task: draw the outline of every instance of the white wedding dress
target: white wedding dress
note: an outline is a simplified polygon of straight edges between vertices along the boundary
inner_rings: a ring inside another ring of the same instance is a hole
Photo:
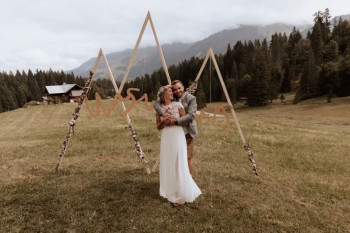
[[[175,126],[166,126],[162,131],[161,135],[160,158],[160,195],[173,203],[183,204],[186,202],[192,202],[202,193],[194,181],[189,171],[187,159],[187,146],[183,128],[180,126],[173,125]],[[173,115],[175,118],[179,116],[178,108],[183,108],[182,104],[178,102],[173,102],[166,106],[162,106],[166,113]]]

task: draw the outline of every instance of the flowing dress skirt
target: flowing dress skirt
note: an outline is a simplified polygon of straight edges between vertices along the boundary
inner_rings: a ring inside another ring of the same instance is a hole
[[[160,195],[173,203],[183,204],[186,202],[192,202],[202,193],[194,181],[189,171],[187,159],[187,148],[186,141],[183,129],[181,126],[173,126],[171,127],[165,127],[162,131],[161,135],[160,158]]]

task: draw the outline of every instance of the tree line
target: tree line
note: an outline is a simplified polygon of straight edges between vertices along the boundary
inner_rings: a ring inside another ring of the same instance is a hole
[[[217,61],[232,102],[236,101],[242,98],[246,99],[249,106],[261,106],[273,101],[282,93],[295,92],[294,103],[313,97],[325,96],[329,102],[333,96],[343,97],[350,95],[350,22],[341,19],[335,23],[331,31],[330,14],[327,8],[324,12],[319,11],[314,14],[314,25],[305,38],[295,26],[289,35],[278,33],[273,34],[270,40],[240,41],[233,45],[228,44],[225,54],[215,55]],[[206,68],[200,79],[197,94],[197,100],[201,106],[210,101],[226,101],[214,67],[207,64]],[[138,97],[145,93],[154,98],[159,87],[167,83],[164,71],[160,69],[150,75],[146,74],[131,81],[124,87],[138,87],[141,91]],[[204,60],[194,57],[183,61],[177,65],[169,66],[169,73],[172,78],[181,80],[186,87],[194,80]]]
[[[77,84],[82,87],[84,87],[86,79],[80,76],[76,77],[73,73],[66,73],[63,71],[52,71],[51,69],[48,71],[37,70],[34,74],[29,68],[28,72],[17,70],[15,74],[11,72],[0,72],[0,112],[8,111],[23,107],[27,103],[31,101],[41,101],[45,93],[45,86],[56,85],[62,85],[63,83],[72,84]],[[89,99],[94,99],[93,93],[98,92],[103,97],[110,96],[114,96],[114,90],[110,80],[102,79],[97,79],[92,83]]]
[[[330,14],[327,8],[324,12],[319,11],[314,14],[314,25],[304,38],[299,30],[294,27],[290,34],[274,33],[270,40],[240,41],[233,45],[228,44],[226,52],[215,56],[229,94],[233,103],[243,98],[247,100],[248,106],[262,106],[276,99],[282,94],[295,91],[294,103],[313,97],[325,96],[329,102],[333,96],[343,97],[350,95],[350,21],[339,19],[331,30]],[[22,106],[26,103],[33,100],[39,100],[45,90],[45,85],[60,85],[64,82],[73,83],[84,86],[85,79],[81,77],[76,77],[71,73],[66,74],[62,71],[45,71],[37,70],[34,75],[30,69],[27,73],[18,71],[14,74],[4,72],[0,73],[0,112],[14,109]],[[213,65],[207,64],[198,85],[196,94],[199,108],[203,107],[208,102],[225,101],[225,96]],[[140,98],[145,92],[150,100],[156,99],[157,91],[161,85],[167,85],[167,80],[164,72],[161,67],[150,74],[146,74],[126,83],[123,90],[122,95],[126,95],[127,88],[140,88],[139,92],[134,93],[135,97]],[[180,79],[186,88],[195,79],[204,59],[196,57],[192,57],[168,68],[171,79]],[[115,93],[110,79],[96,79],[93,83],[89,98],[93,100],[95,91],[103,98],[113,97]]]

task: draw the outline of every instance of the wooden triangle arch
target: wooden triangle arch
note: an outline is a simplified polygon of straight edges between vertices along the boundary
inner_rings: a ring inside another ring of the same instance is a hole
[[[74,126],[76,125],[76,121],[79,116],[79,112],[84,101],[87,102],[87,98],[96,69],[97,71],[98,64],[101,58],[102,57],[110,78],[114,87],[115,91],[118,96],[119,92],[118,87],[115,81],[112,73],[107,59],[105,55],[101,49],[100,49],[92,70],[90,73],[90,76],[86,83],[84,88],[84,92],[81,97],[79,101],[78,106],[73,114],[73,118],[70,122],[70,129],[63,143],[63,145],[59,154],[58,160],[56,166],[56,173],[62,161],[67,147],[71,137],[74,131]],[[126,117],[128,123],[128,127],[131,132],[134,143],[135,148],[134,150],[138,155],[140,159],[146,166],[146,170],[149,175],[151,171],[149,167],[148,162],[145,158],[135,130],[133,126],[130,118],[127,112]],[[126,111],[126,108],[122,98],[119,98],[121,106],[124,112]]]
[[[169,84],[171,84],[171,81],[167,66],[165,62],[164,56],[158,39],[157,35],[151,16],[150,12],[148,11],[138,38],[131,57],[128,64],[125,72],[123,76],[119,90],[120,92],[118,93],[121,93],[123,89],[125,83],[130,70],[133,62],[140,43],[146,27],[148,22],[150,22],[155,41],[157,45],[158,50],[161,62]]]
[[[219,79],[226,98],[228,104],[235,122],[237,128],[242,142],[246,151],[248,155],[248,158],[252,165],[254,174],[258,176],[256,163],[253,157],[253,153],[250,148],[249,144],[247,144],[242,131],[236,115],[234,109],[227,91],[226,86],[224,82],[214,54],[212,49],[211,46],[208,50],[207,54],[200,69],[194,82],[194,85],[197,85],[199,79],[209,58],[210,57],[213,62],[216,71]]]
[[[126,114],[126,118],[128,125],[128,127],[131,131],[132,135],[135,145],[135,150],[138,155],[140,159],[146,166],[147,173],[150,174],[151,172],[148,165],[148,161],[146,159],[145,161],[144,153],[142,150],[141,145],[139,144],[135,129],[134,128],[131,120],[128,113]],[[102,50],[101,48],[100,50],[94,64],[92,73],[93,72],[94,74],[98,66],[99,61],[102,56],[105,65],[108,72],[108,75],[114,87],[116,93],[118,94],[120,93],[112,72],[111,71],[108,61],[105,55]],[[120,103],[124,113],[126,110],[126,108],[124,103],[120,97]],[[135,144],[138,143],[138,145]]]

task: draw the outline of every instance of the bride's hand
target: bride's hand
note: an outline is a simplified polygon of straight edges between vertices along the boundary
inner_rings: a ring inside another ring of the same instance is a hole
[[[175,125],[176,119],[177,118],[172,117],[170,118],[169,119],[169,125]]]
[[[170,116],[164,119],[167,121],[165,121],[167,126],[171,126],[175,125],[176,120],[177,119],[172,116]]]
[[[169,119],[171,118],[168,116],[166,117],[164,117],[161,121],[163,125],[168,125],[170,121]]]

